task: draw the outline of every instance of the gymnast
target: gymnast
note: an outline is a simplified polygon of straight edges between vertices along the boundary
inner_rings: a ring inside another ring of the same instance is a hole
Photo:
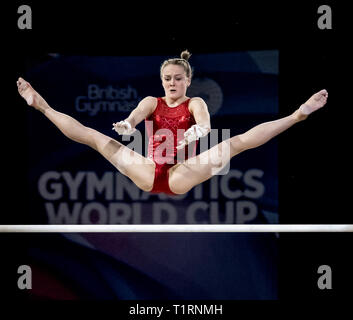
[[[263,123],[258,125],[246,132],[229,138],[197,155],[195,150],[188,155],[189,147],[193,142],[194,146],[200,138],[208,135],[211,130],[210,117],[205,101],[199,97],[190,98],[186,96],[187,88],[191,85],[192,75],[192,70],[188,60],[191,55],[187,50],[182,52],[180,58],[173,58],[165,60],[160,66],[160,74],[165,97],[146,97],[139,102],[137,106],[126,119],[113,124],[113,128],[119,135],[130,135],[134,133],[138,124],[144,120],[148,136],[148,156],[145,157],[112,138],[82,124],[70,116],[55,110],[37,93],[27,81],[20,77],[17,82],[19,94],[25,99],[28,105],[40,111],[66,136],[72,140],[89,146],[98,152],[123,174],[132,180],[143,191],[155,193],[165,193],[171,195],[184,194],[194,187],[210,178],[225,167],[232,157],[246,150],[260,146],[297,123],[304,120],[312,113],[325,105],[328,97],[327,90],[322,90],[316,93],[290,115],[276,120]],[[178,160],[177,154],[185,151],[183,160]],[[135,159],[133,164],[125,159]]]

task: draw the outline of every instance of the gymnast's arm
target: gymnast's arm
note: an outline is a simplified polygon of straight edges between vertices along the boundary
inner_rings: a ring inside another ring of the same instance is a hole
[[[124,120],[127,121],[131,124],[131,128],[135,128],[139,123],[145,119],[151,114],[153,113],[157,104],[157,99],[154,97],[148,96],[141,100],[136,108],[130,113],[129,117]]]
[[[189,109],[193,116],[195,120],[196,124],[204,128],[205,128],[209,133],[211,129],[210,118],[210,114],[209,114],[207,105],[203,99],[198,97],[194,97],[196,98],[192,98],[189,104]]]
[[[130,114],[128,118],[119,122],[113,124],[113,128],[118,134],[127,135],[133,134],[136,130],[135,127],[143,120],[148,117],[152,114],[156,107],[157,103],[157,99],[153,97],[149,96],[141,100],[137,106]]]
[[[193,141],[197,140],[207,135],[211,130],[210,117],[207,106],[203,99],[199,98],[192,98],[189,104],[189,111],[193,116],[195,120],[196,124],[190,127],[184,134],[184,139],[180,140],[176,148],[179,150],[183,148],[188,144]]]

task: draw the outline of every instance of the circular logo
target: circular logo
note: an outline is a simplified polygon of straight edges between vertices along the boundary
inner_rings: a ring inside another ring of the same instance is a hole
[[[209,111],[210,115],[214,115],[221,108],[223,100],[223,95],[222,90],[218,83],[212,79],[208,78],[194,78],[188,90],[188,96],[193,97],[200,97],[205,101],[208,106]]]

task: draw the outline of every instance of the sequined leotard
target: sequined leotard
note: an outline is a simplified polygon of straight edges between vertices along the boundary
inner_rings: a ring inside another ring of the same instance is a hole
[[[156,165],[153,189],[149,192],[156,193],[164,193],[174,195],[169,186],[169,169],[177,163],[177,152],[179,156],[180,152],[185,155],[185,159],[196,154],[196,143],[193,144],[192,149],[192,155],[187,155],[188,148],[178,151],[176,148],[177,144],[183,137],[183,133],[195,123],[194,118],[187,108],[191,99],[188,99],[176,107],[169,107],[162,98],[157,98],[158,102],[155,110],[149,117],[145,119],[145,123],[148,137],[148,157],[154,161]]]

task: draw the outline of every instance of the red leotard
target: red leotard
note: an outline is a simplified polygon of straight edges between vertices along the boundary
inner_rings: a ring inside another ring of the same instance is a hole
[[[149,192],[156,193],[164,193],[174,195],[174,194],[169,187],[169,170],[177,161],[176,157],[179,152],[176,147],[178,142],[184,137],[183,134],[186,130],[196,123],[191,113],[189,112],[188,107],[190,99],[188,99],[176,107],[169,107],[162,98],[157,98],[158,102],[155,110],[149,117],[145,119],[145,123],[148,137],[148,157],[154,161],[156,165],[153,189]],[[188,159],[187,148],[180,151],[180,152],[185,153],[185,159]],[[196,154],[196,143],[194,143],[192,156]]]

